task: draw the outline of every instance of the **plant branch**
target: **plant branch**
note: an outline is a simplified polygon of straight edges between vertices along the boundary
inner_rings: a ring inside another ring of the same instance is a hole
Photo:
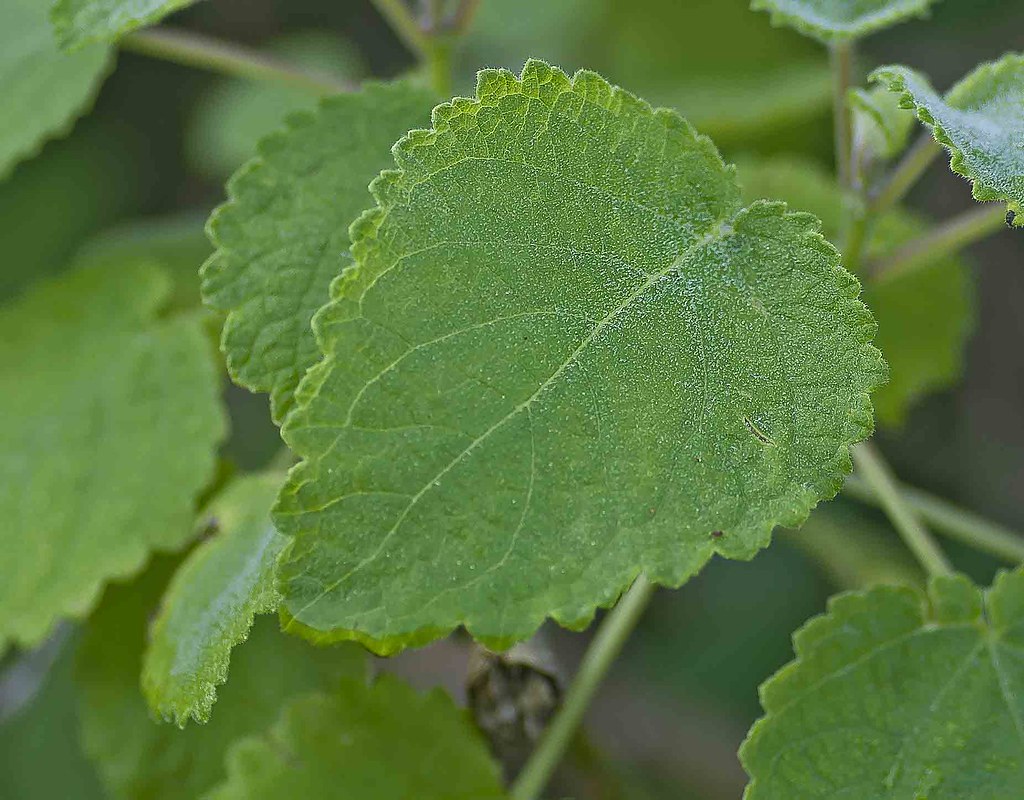
[[[851,116],[848,101],[848,96],[852,81],[853,44],[847,40],[832,45],[830,51],[833,80],[833,112],[836,167],[840,185],[844,191],[850,189],[852,184]]]
[[[876,216],[897,204],[920,178],[943,149],[930,133],[923,133],[906,153],[903,158],[878,189],[872,193],[868,208],[868,214]]]
[[[1024,536],[963,509],[943,499],[917,488],[898,483],[899,492],[907,505],[938,532],[1014,564],[1024,563]],[[848,477],[842,492],[860,501],[877,507],[881,505],[880,497],[864,479],[855,474]]]
[[[892,279],[911,271],[918,265],[934,257],[959,251],[972,243],[1000,230],[1005,224],[1006,212],[1002,203],[996,203],[974,208],[942,223],[937,227],[881,258],[869,266],[869,274],[880,280]]]
[[[934,576],[951,574],[953,570],[946,558],[930,534],[921,524],[902,496],[889,467],[884,458],[871,442],[865,441],[853,448],[853,459],[864,479],[877,496],[879,504],[914,555],[930,575]]]
[[[409,5],[403,0],[371,0],[376,9],[385,19],[398,37],[408,49],[420,58],[426,57],[430,49],[429,38],[423,29]]]
[[[178,29],[161,27],[135,31],[120,39],[121,48],[133,52],[191,67],[236,77],[281,83],[301,88],[318,95],[336,94],[350,91],[355,87],[330,75],[303,70],[257,51],[200,34]]]
[[[514,800],[536,800],[572,742],[576,731],[592,698],[612,663],[618,655],[652,597],[656,587],[641,574],[605,618],[589,646],[577,673],[567,693],[562,707],[548,727],[535,750],[512,786],[510,797]]]

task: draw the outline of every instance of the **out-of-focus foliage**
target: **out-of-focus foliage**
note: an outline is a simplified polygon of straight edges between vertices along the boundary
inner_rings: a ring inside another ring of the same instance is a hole
[[[113,42],[121,36],[140,27],[158,22],[162,18],[197,1],[195,0],[55,0],[52,7],[51,16],[53,27],[60,45],[67,50],[75,50],[91,43],[102,42]]]

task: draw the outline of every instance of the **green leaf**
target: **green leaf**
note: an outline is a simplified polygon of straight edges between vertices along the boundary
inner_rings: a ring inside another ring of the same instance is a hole
[[[933,579],[927,599],[912,589],[888,587],[834,597],[827,614],[810,622],[793,637],[797,660],[772,677],[760,690],[766,716],[754,726],[739,754],[751,779],[744,800],[832,800],[836,798],[927,798],[931,800],[983,800],[1018,797],[1024,793],[1024,616],[1024,572],[999,575],[992,589],[984,594],[963,577]]]
[[[257,156],[229,182],[230,201],[215,212],[208,229],[218,250],[203,269],[203,297],[209,305],[229,312],[221,340],[231,376],[241,385],[254,391],[270,391],[275,421],[282,420],[292,405],[292,393],[304,373],[320,356],[309,322],[314,312],[328,300],[330,282],[350,260],[348,226],[369,201],[366,185],[390,162],[389,149],[393,141],[426,117],[433,95],[405,83],[370,85],[359,92],[323,100],[318,113],[293,115],[285,132],[270,136],[260,144]]]
[[[6,177],[13,165],[36,154],[45,140],[67,132],[75,119],[90,107],[104,77],[113,65],[108,47],[100,45],[85,48],[74,54],[61,53],[53,40],[45,5],[41,0],[5,0],[0,9],[0,108],[0,178]]]
[[[77,679],[81,688],[81,733],[84,750],[95,763],[110,795],[127,800],[177,800],[200,797],[225,778],[224,761],[229,746],[239,738],[260,733],[275,721],[283,704],[302,693],[333,688],[342,677],[365,678],[366,655],[354,646],[326,649],[314,648],[299,640],[279,633],[274,617],[258,617],[247,641],[234,649],[229,682],[218,691],[219,698],[209,723],[181,728],[153,722],[138,684],[148,628],[175,563],[164,558],[133,584],[112,586],[90,624],[79,656]]]
[[[198,0],[55,0],[50,16],[57,39],[61,47],[68,50],[75,50],[87,44],[99,42],[112,42],[125,34],[144,26],[156,23],[166,16],[194,3]]]
[[[772,24],[791,27],[806,35],[821,40],[825,43],[859,38],[916,17],[926,17],[934,0],[751,0],[751,10],[770,12]]]
[[[178,548],[190,538],[194,500],[214,472],[216,447],[225,432],[213,355],[196,314],[160,319],[156,316],[170,289],[166,276],[146,264],[114,262],[80,269],[37,287],[0,313],[0,495],[0,551],[4,552],[6,579],[0,583],[0,642],[10,639],[28,646],[42,641],[57,619],[87,615],[106,581],[136,572],[152,551]]]
[[[974,198],[980,201],[1003,200],[1016,216],[1016,226],[1024,226],[1024,79],[1024,56],[1009,54],[999,61],[980,65],[941,98],[924,76],[906,67],[892,66],[877,69],[870,78],[887,84],[891,91],[899,93],[903,107],[916,109],[918,117],[932,128],[935,138],[951,152],[951,169],[971,181]]]
[[[385,172],[371,187],[380,205],[351,227],[358,267],[347,271],[314,323],[326,357],[305,378],[283,436],[305,461],[290,474],[276,513],[279,530],[295,538],[280,563],[286,612],[293,626],[315,639],[355,638],[382,652],[433,639],[460,625],[494,645],[528,637],[547,615],[574,629],[587,624],[598,606],[611,604],[639,572],[664,585],[679,586],[715,553],[748,559],[768,543],[773,526],[798,524],[820,498],[833,496],[849,466],[848,446],[871,431],[869,391],[884,378],[884,364],[869,343],[875,326],[811,215],[789,215],[781,204],[759,203],[741,211],[734,176],[711,144],[671,111],[655,110],[592,73],[566,74],[531,61],[520,78],[503,71],[481,72],[477,100],[459,99],[434,110],[432,131],[414,131],[393,148],[400,170]]]
[[[497,771],[479,734],[472,728],[468,719],[440,689],[421,696],[397,678],[385,674],[371,686],[353,681],[344,681],[335,693],[307,696],[292,702],[272,729],[263,736],[246,739],[231,748],[227,766],[229,780],[210,795],[210,800],[276,800],[287,797],[334,797],[355,800],[498,800],[505,797]]]
[[[962,375],[966,342],[974,326],[974,291],[969,266],[954,253],[948,253],[910,272],[882,281],[868,281],[863,296],[879,322],[876,342],[890,366],[890,380],[873,395],[877,418],[886,425],[901,425],[913,404],[925,395],[954,385]],[[746,200],[768,197],[784,198],[793,208],[812,212],[822,220],[826,237],[836,241],[841,231],[843,210],[842,196],[832,176],[813,163],[788,156],[764,161],[744,161],[738,172]],[[928,231],[928,220],[901,208],[884,215],[875,226],[867,251],[873,257],[880,257]]]
[[[270,509],[284,478],[283,474],[271,473],[240,478],[228,486],[205,510],[202,523],[216,532],[193,551],[172,580],[152,630],[143,665],[142,687],[154,713],[183,727],[190,716],[200,722],[207,722],[216,697],[216,686],[225,682],[232,648],[246,639],[256,615],[276,610],[280,599],[273,583],[273,565],[285,542],[270,522]]]
[[[849,96],[849,102],[853,112],[853,122],[855,143],[863,143],[869,152],[886,159],[891,159],[898,155],[905,149],[914,126],[914,115],[900,105],[897,97],[880,86],[869,90],[857,88],[852,90]]]

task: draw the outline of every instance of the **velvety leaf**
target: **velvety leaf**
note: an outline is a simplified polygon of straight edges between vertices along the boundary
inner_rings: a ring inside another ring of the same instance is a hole
[[[160,319],[157,314],[169,291],[169,280],[157,269],[134,262],[114,262],[99,266],[84,267],[40,285],[0,312],[0,496],[0,548],[4,553],[5,580],[0,583],[0,642],[10,639],[27,646],[40,642],[60,617],[81,617],[90,611],[105,581],[136,572],[152,551],[178,548],[190,538],[195,499],[213,473],[216,447],[225,429],[213,356],[196,314]]]
[[[440,689],[420,696],[397,678],[385,675],[372,685],[346,680],[335,693],[310,695],[293,701],[269,732],[238,743],[230,751],[227,782],[210,795],[210,800],[275,800],[286,797],[330,798],[340,800],[497,800],[504,797],[496,765],[492,762],[482,739],[466,717]]]
[[[274,563],[285,541],[270,522],[270,510],[285,475],[272,473],[242,477],[234,481],[205,509],[199,523],[213,534],[193,551],[172,580],[154,624],[143,663],[142,688],[155,714],[184,726],[189,717],[206,723],[216,698],[216,687],[227,679],[231,650],[247,638],[256,615],[276,610],[279,600],[273,581]]]
[[[35,154],[45,140],[68,131],[76,118],[91,106],[99,86],[112,64],[111,53],[105,45],[94,45],[73,54],[59,52],[50,27],[45,3],[40,0],[5,0],[0,9],[0,116],[0,178],[5,177],[14,164]]]
[[[879,323],[876,341],[890,367],[890,380],[873,395],[878,420],[888,425],[900,425],[915,402],[926,394],[953,386],[962,375],[966,342],[974,326],[974,289],[968,265],[954,253],[947,253],[912,271],[880,281],[867,280],[864,297]],[[821,218],[826,236],[836,240],[841,232],[843,208],[842,197],[832,176],[814,163],[794,158],[779,158],[763,161],[746,161],[740,164],[739,177],[747,200],[774,196],[786,200],[792,208],[810,211]],[[923,234],[930,226],[924,218],[901,208],[885,214],[875,225],[867,252],[876,258]]]
[[[225,778],[224,759],[230,744],[241,737],[258,734],[273,723],[285,702],[305,692],[333,688],[341,677],[364,678],[366,666],[365,654],[355,646],[321,649],[280,633],[274,617],[258,617],[247,641],[237,647],[232,656],[230,679],[221,689],[210,722],[182,729],[153,721],[138,683],[149,622],[176,564],[164,558],[132,584],[111,586],[90,623],[79,657],[76,677],[81,688],[81,733],[84,750],[95,764],[110,795],[128,800],[195,800]]]
[[[791,27],[806,35],[827,42],[857,38],[876,32],[912,18],[926,16],[931,6],[937,0],[752,0],[750,9],[770,12],[773,24]]]
[[[55,0],[51,12],[51,18],[58,42],[62,48],[73,50],[90,43],[114,41],[123,35],[138,28],[158,22],[165,16],[193,4],[198,0]]]
[[[763,202],[741,210],[734,176],[710,143],[671,111],[657,111],[590,72],[572,78],[539,62],[529,62],[521,79],[504,71],[481,72],[476,100],[458,99],[434,110],[432,131],[413,131],[393,149],[400,169],[386,172],[371,186],[379,204],[351,228],[358,265],[334,284],[334,300],[314,320],[326,358],[306,375],[283,435],[304,462],[291,473],[275,516],[281,531],[295,538],[279,565],[289,623],[315,639],[358,638],[381,652],[434,638],[459,625],[494,645],[529,636],[547,615],[572,628],[586,625],[597,606],[609,605],[642,570],[655,582],[678,586],[716,553],[746,559],[767,544],[774,525],[797,525],[819,499],[833,495],[849,465],[848,445],[871,431],[869,391],[884,378],[884,366],[870,342],[874,323],[813,217]]]
[[[896,66],[879,68],[872,75],[872,79],[886,83],[890,90],[899,93],[904,107],[916,109],[919,118],[932,128],[936,139],[951,152],[951,169],[972,182],[973,196],[980,201],[1002,200],[1016,214],[1016,226],[1024,226],[1024,117],[1024,56],[1011,54],[998,61],[979,66],[943,96],[938,95],[924,76],[906,67]]]
[[[888,160],[898,155],[905,149],[914,126],[914,115],[899,105],[898,98],[880,86],[869,90],[856,88],[850,93],[849,102],[853,111],[853,122],[855,146],[864,146],[872,154]]]
[[[1024,573],[1018,571],[998,577],[993,588],[984,594],[963,577],[933,579],[927,599],[912,589],[886,587],[834,597],[827,614],[810,622],[793,637],[797,659],[762,686],[761,695],[766,716],[753,727],[739,754],[751,778],[744,800],[832,800],[839,797],[876,798],[926,798],[930,800],[984,800],[1024,796],[1024,632],[1021,612],[1024,607]]]
[[[222,345],[232,377],[241,385],[255,391],[270,391],[275,420],[281,421],[291,407],[294,387],[320,355],[309,323],[314,311],[327,301],[329,283],[349,261],[348,226],[371,199],[366,189],[373,177],[390,162],[389,147],[400,135],[426,120],[433,95],[409,84],[369,85],[360,92],[326,99],[317,113],[292,116],[286,131],[270,136],[260,144],[257,156],[229,182],[230,201],[215,213],[208,228],[217,251],[203,269],[203,297],[209,305],[229,312],[223,333]]]

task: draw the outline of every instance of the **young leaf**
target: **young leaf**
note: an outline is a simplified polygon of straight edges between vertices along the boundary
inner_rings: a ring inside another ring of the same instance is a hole
[[[137,262],[114,262],[75,270],[57,280],[40,285],[0,313],[0,497],[0,549],[4,554],[6,579],[0,583],[0,643],[10,639],[28,646],[40,642],[58,618],[86,615],[107,580],[136,572],[153,550],[178,548],[190,538],[195,497],[213,473],[216,447],[225,427],[212,355],[197,314],[158,320],[157,313],[169,290],[169,280],[156,269]]]
[[[739,754],[751,779],[744,800],[831,800],[838,797],[910,797],[932,800],[986,800],[1024,795],[1024,649],[1024,571],[1001,575],[985,596],[964,577],[933,579],[927,599],[909,588],[886,587],[834,597],[827,614],[810,622],[793,637],[797,660],[772,677],[760,690],[766,716],[754,725]]]
[[[277,718],[283,704],[302,693],[333,688],[340,678],[365,679],[366,655],[353,645],[321,650],[279,632],[274,617],[258,617],[247,641],[234,649],[229,682],[220,689],[210,722],[182,729],[153,721],[139,687],[139,677],[150,619],[176,563],[163,558],[133,584],[112,586],[90,622],[79,656],[76,675],[81,691],[80,716],[83,747],[95,764],[110,795],[125,800],[176,800],[201,797],[225,778],[224,761],[229,746],[237,739],[262,732]]]
[[[934,0],[819,0],[751,0],[751,10],[770,12],[772,24],[791,27],[806,35],[820,40],[826,43],[859,38],[916,17],[926,17]]]
[[[87,44],[98,42],[113,42],[121,36],[138,28],[155,23],[172,13],[193,4],[197,0],[55,0],[51,12],[51,20],[60,46],[67,50],[75,50]]]
[[[310,695],[291,702],[280,719],[265,735],[244,740],[232,746],[227,763],[228,780],[209,795],[211,800],[275,800],[286,797],[334,797],[355,800],[498,800],[505,797],[496,767],[478,733],[472,729],[468,719],[440,689],[421,696],[397,678],[385,674],[371,686],[353,681],[344,681],[335,693]]]
[[[216,697],[216,687],[227,679],[231,650],[247,638],[255,615],[276,610],[280,598],[273,584],[273,567],[284,541],[270,522],[270,509],[284,478],[283,474],[272,473],[242,477],[231,484],[207,507],[199,523],[214,529],[213,537],[198,546],[179,569],[163,599],[162,608],[153,625],[143,663],[142,688],[154,713],[183,727],[190,716],[200,722],[207,722]]]
[[[734,175],[710,143],[673,112],[653,109],[590,72],[568,76],[540,62],[528,62],[520,79],[505,71],[481,72],[476,100],[458,99],[434,110],[432,131],[413,131],[393,148],[400,170],[384,172],[371,188],[380,204],[352,226],[357,267],[346,272],[314,324],[326,355],[298,388],[299,405],[284,426],[285,441],[306,460],[291,473],[275,515],[281,531],[294,537],[280,565],[289,622],[314,639],[358,639],[383,652],[432,639],[463,623],[477,637],[498,645],[530,635],[547,615],[572,628],[587,624],[597,606],[611,604],[640,571],[656,582],[676,587],[715,554],[747,559],[767,544],[774,525],[797,525],[820,498],[833,496],[849,466],[848,446],[871,431],[869,391],[884,378],[884,364],[869,343],[875,325],[810,214],[787,214],[781,204],[759,203],[741,210]]]
[[[876,87],[870,90],[856,88],[850,92],[849,103],[854,112],[853,121],[856,142],[862,141],[871,152],[885,159],[891,159],[898,155],[905,149],[914,126],[914,115],[902,107],[895,96],[881,87]]]
[[[35,154],[45,140],[68,131],[74,120],[91,105],[102,79],[112,66],[111,52],[103,45],[91,46],[73,54],[61,53],[54,42],[44,3],[39,0],[5,0],[0,10],[0,109],[0,178],[5,177],[14,164]]]
[[[369,85],[360,92],[323,100],[318,113],[293,115],[286,131],[270,136],[260,144],[257,157],[239,172],[229,184],[230,201],[215,212],[208,229],[217,251],[203,269],[203,297],[210,306],[229,312],[221,342],[232,378],[252,391],[270,391],[275,421],[281,421],[292,406],[292,393],[306,369],[318,360],[319,352],[309,323],[314,311],[327,301],[329,283],[348,262],[348,226],[368,202],[367,184],[390,162],[389,148],[395,139],[426,118],[432,94],[402,82],[389,85]]]
[[[952,252],[895,278],[866,283],[864,297],[879,323],[875,342],[890,365],[890,380],[873,395],[877,418],[886,425],[900,425],[915,402],[927,394],[955,385],[962,374],[965,344],[972,331],[974,316],[974,293],[969,266]],[[770,160],[741,162],[738,175],[747,201],[765,197],[783,198],[792,208],[810,211],[821,219],[826,237],[836,240],[842,228],[843,199],[835,180],[814,163],[795,158],[777,157]],[[886,213],[875,225],[867,253],[877,258],[928,231],[927,220],[901,208]]]
[[[890,90],[899,93],[904,107],[916,109],[919,118],[932,129],[936,139],[950,151],[952,170],[971,181],[974,197],[980,201],[1003,200],[1015,216],[1017,226],[1024,226],[1024,114],[1024,56],[1009,54],[997,62],[982,64],[941,97],[924,76],[906,67],[894,66],[880,68],[872,74],[872,79],[887,84]]]

